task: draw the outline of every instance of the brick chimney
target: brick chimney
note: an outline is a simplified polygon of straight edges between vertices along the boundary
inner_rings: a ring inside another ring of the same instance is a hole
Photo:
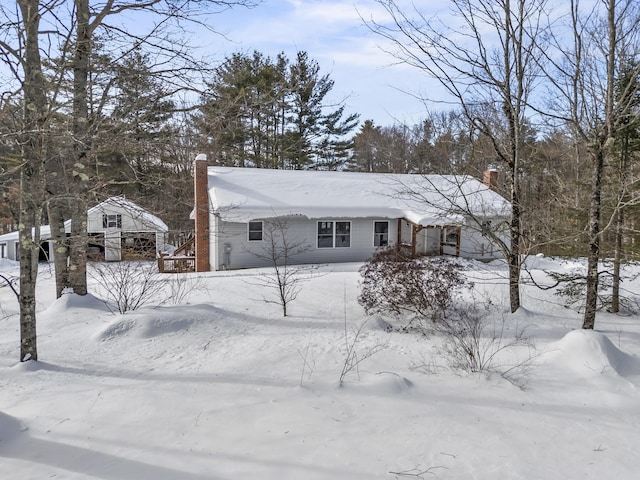
[[[493,190],[497,189],[498,176],[498,172],[494,167],[490,167],[484,172],[483,181],[484,185],[488,187]]]
[[[207,156],[204,154],[199,154],[196,158],[194,164],[194,201],[195,237],[195,268],[196,272],[205,272],[210,270],[209,251],[209,209],[208,186],[208,169]]]

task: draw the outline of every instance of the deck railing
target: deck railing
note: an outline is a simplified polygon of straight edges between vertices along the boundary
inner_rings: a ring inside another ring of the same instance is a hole
[[[164,256],[162,255],[158,257],[158,269],[160,273],[174,273],[195,272],[195,256]]]

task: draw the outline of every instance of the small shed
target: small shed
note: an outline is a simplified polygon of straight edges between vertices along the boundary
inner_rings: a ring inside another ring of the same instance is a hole
[[[87,229],[89,238],[88,253],[90,259],[98,261],[116,261],[134,259],[151,259],[155,258],[166,242],[168,227],[160,218],[152,214],[138,205],[122,197],[114,196],[94,206],[87,211]],[[19,260],[19,243],[18,232],[13,232],[0,236],[0,258]],[[43,225],[40,230],[41,246],[40,260],[48,261],[53,258],[53,249],[50,242],[51,234],[49,225]],[[71,221],[67,220],[64,225],[68,236],[70,233]]]

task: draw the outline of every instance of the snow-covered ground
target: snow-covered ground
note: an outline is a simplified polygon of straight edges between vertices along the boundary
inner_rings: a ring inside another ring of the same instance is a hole
[[[272,293],[256,285],[257,270],[189,275],[192,292],[177,306],[168,301],[174,276],[162,277],[166,287],[148,307],[121,315],[112,312],[95,296],[66,295],[55,301],[52,273],[44,266],[39,276],[39,362],[19,363],[19,331],[17,303],[8,287],[0,290],[0,478],[5,479],[278,479],[392,479],[396,478],[489,479],[637,479],[640,471],[640,315],[624,316],[599,312],[596,332],[580,331],[581,315],[562,306],[561,299],[529,285],[523,289],[523,310],[514,315],[508,313],[505,271],[499,264],[471,264],[476,289],[498,304],[498,324],[503,318],[508,334],[526,325],[531,345],[507,351],[499,360],[501,370],[530,359],[510,382],[498,374],[468,374],[448,369],[439,337],[386,331],[383,319],[371,317],[354,345],[354,329],[367,319],[357,301],[359,264],[323,267],[322,274],[307,282],[284,319],[277,305],[264,302]],[[351,343],[362,362],[338,386],[347,347]],[[535,279],[544,280],[543,268],[566,269],[572,265],[538,257],[533,264]],[[4,274],[17,274],[17,265],[4,263],[0,268]],[[639,282],[625,284],[627,292],[640,292]]]

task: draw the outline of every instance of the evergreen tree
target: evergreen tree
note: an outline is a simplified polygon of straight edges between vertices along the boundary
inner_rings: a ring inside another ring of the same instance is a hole
[[[199,115],[194,120],[202,135],[202,149],[219,163],[232,166],[247,166],[290,169],[311,168],[338,169],[346,163],[352,144],[346,137],[356,127],[358,116],[354,114],[345,117],[343,104],[331,109],[327,104],[327,96],[334,84],[328,75],[320,76],[320,68],[317,62],[310,60],[306,52],[299,52],[293,64],[281,52],[274,61],[258,52],[254,52],[251,56],[237,53],[226,59],[216,71],[203,100]]]

